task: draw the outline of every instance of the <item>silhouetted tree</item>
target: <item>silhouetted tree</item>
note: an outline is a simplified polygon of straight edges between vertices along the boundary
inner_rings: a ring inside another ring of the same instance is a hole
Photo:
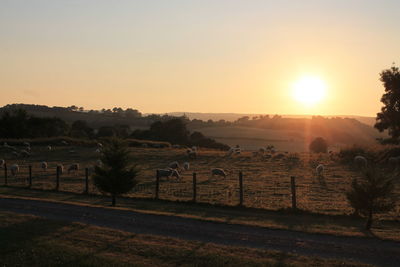
[[[116,132],[114,128],[115,127],[107,126],[102,126],[104,127],[100,127],[98,130],[97,136],[100,137],[114,137],[116,136]]]
[[[68,130],[68,125],[62,120],[58,118],[41,118],[33,116],[28,115],[27,111],[20,109],[8,109],[3,112],[0,121],[0,137],[5,138],[26,138],[45,137],[49,137],[65,135]]]
[[[375,127],[380,131],[388,130],[389,135],[391,136],[392,142],[397,143],[399,142],[400,134],[400,73],[398,67],[392,66],[391,68],[385,70],[380,73],[380,81],[382,81],[386,92],[382,95],[381,102],[385,105],[381,108],[381,112],[377,113],[377,115]]]
[[[112,139],[109,144],[106,145],[102,151],[101,158],[102,166],[95,166],[95,173],[93,177],[95,186],[102,192],[110,194],[112,199],[112,206],[116,206],[116,197],[126,193],[133,189],[137,183],[136,178],[138,174],[138,170],[132,166],[128,146],[120,140],[116,139]]]
[[[316,153],[326,153],[327,151],[328,146],[326,140],[321,137],[317,137],[310,143],[309,148],[310,151]]]
[[[94,137],[94,129],[88,126],[87,122],[82,120],[76,120],[78,121],[74,121],[71,126],[70,135],[73,137],[80,138],[84,137],[85,138],[90,138]]]
[[[377,213],[381,213],[389,211],[394,208],[395,202],[393,195],[394,188],[393,179],[387,176],[381,171],[374,167],[370,167],[364,172],[364,176],[360,183],[357,179],[352,180],[351,190],[345,194],[349,202],[352,207],[363,215],[367,217],[367,221],[365,227],[367,231],[371,228],[373,220],[373,215]]]

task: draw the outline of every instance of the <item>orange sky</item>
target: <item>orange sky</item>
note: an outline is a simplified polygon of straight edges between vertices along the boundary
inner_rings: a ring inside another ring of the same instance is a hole
[[[76,105],[91,109],[111,108],[116,106],[136,108],[143,112],[169,112],[176,111],[287,114],[342,114],[374,116],[381,106],[379,100],[384,90],[379,80],[379,72],[391,66],[392,62],[400,62],[399,1],[315,1],[151,1],[117,1],[47,1],[4,1],[0,10],[0,105],[12,103],[28,103],[63,106]],[[326,99],[312,107],[304,106],[293,99],[291,89],[293,82],[306,75],[319,76],[327,85]]]

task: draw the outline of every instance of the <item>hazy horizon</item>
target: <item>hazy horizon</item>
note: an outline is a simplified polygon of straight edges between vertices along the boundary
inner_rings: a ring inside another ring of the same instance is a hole
[[[32,103],[51,106],[82,106],[88,109],[96,109],[117,107],[137,109],[144,113],[169,113],[178,110],[207,113],[274,114],[313,114],[318,115],[343,114],[374,117],[381,107],[380,99],[384,91],[378,74],[399,60],[400,37],[398,33],[400,2],[392,0],[382,1],[366,0],[342,1],[200,1],[120,1],[112,3],[108,1],[12,1],[2,0],[0,12],[0,79],[1,105],[12,103]],[[312,105],[302,103],[293,98],[292,85],[307,76],[317,77],[326,84],[326,95]]]

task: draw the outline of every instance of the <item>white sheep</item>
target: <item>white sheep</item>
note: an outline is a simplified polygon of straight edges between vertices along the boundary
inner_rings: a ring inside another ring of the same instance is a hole
[[[21,157],[24,157],[25,158],[30,156],[30,153],[29,152],[25,150],[21,150],[20,153]]]
[[[226,174],[224,170],[220,168],[215,168],[211,170],[211,172],[212,176],[216,176],[214,175],[220,176],[224,176],[222,177],[226,178]]]
[[[100,159],[96,161],[95,166],[102,167],[103,163]]]
[[[57,164],[57,169],[59,170],[59,174],[63,174],[64,170],[64,168],[63,164]]]
[[[160,178],[165,177],[169,178],[173,176],[177,178],[178,179],[180,179],[181,178],[178,171],[173,169],[158,169],[157,171],[159,179]]]
[[[4,159],[0,159],[0,168],[3,168],[5,164],[5,160]]]
[[[63,141],[62,139],[61,144],[66,146],[67,144],[68,146],[68,142],[64,140]]]
[[[323,164],[319,164],[316,168],[316,170],[315,168],[317,176],[322,176],[323,174],[324,169],[324,165]]]
[[[97,143],[97,146],[100,148],[104,147],[103,146],[103,144],[101,143]]]
[[[43,161],[42,163],[41,161],[41,167],[43,171],[46,171],[48,167],[48,166],[47,162]]]
[[[98,148],[94,151],[97,153],[100,153],[101,151],[102,150]]]
[[[28,142],[23,142],[23,145],[27,147],[30,147],[30,143]]]
[[[178,162],[176,161],[172,162],[168,165],[169,168],[174,169],[180,169],[180,166]]]
[[[19,171],[19,166],[18,164],[14,164],[12,165],[11,165],[10,169],[12,176],[13,176],[15,177]]]
[[[190,165],[189,162],[184,162],[183,166],[184,168],[184,170],[188,171],[190,169]]]
[[[73,172],[75,172],[76,175],[79,169],[79,165],[78,163],[74,163],[70,165],[68,169],[68,173]]]
[[[367,159],[365,157],[358,155],[359,156],[355,156],[354,160],[354,164],[358,167],[363,168],[367,167]]]
[[[53,150],[52,149],[52,148],[49,144],[47,147],[48,152],[49,151]]]

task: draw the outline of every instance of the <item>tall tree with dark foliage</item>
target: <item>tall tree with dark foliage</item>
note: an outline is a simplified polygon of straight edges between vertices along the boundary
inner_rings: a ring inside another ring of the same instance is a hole
[[[384,105],[381,110],[377,115],[375,127],[380,131],[388,130],[388,132],[391,137],[390,141],[393,143],[399,143],[400,139],[400,72],[398,67],[392,66],[391,68],[385,70],[380,73],[380,79],[383,83],[386,92],[382,95],[381,101]]]

